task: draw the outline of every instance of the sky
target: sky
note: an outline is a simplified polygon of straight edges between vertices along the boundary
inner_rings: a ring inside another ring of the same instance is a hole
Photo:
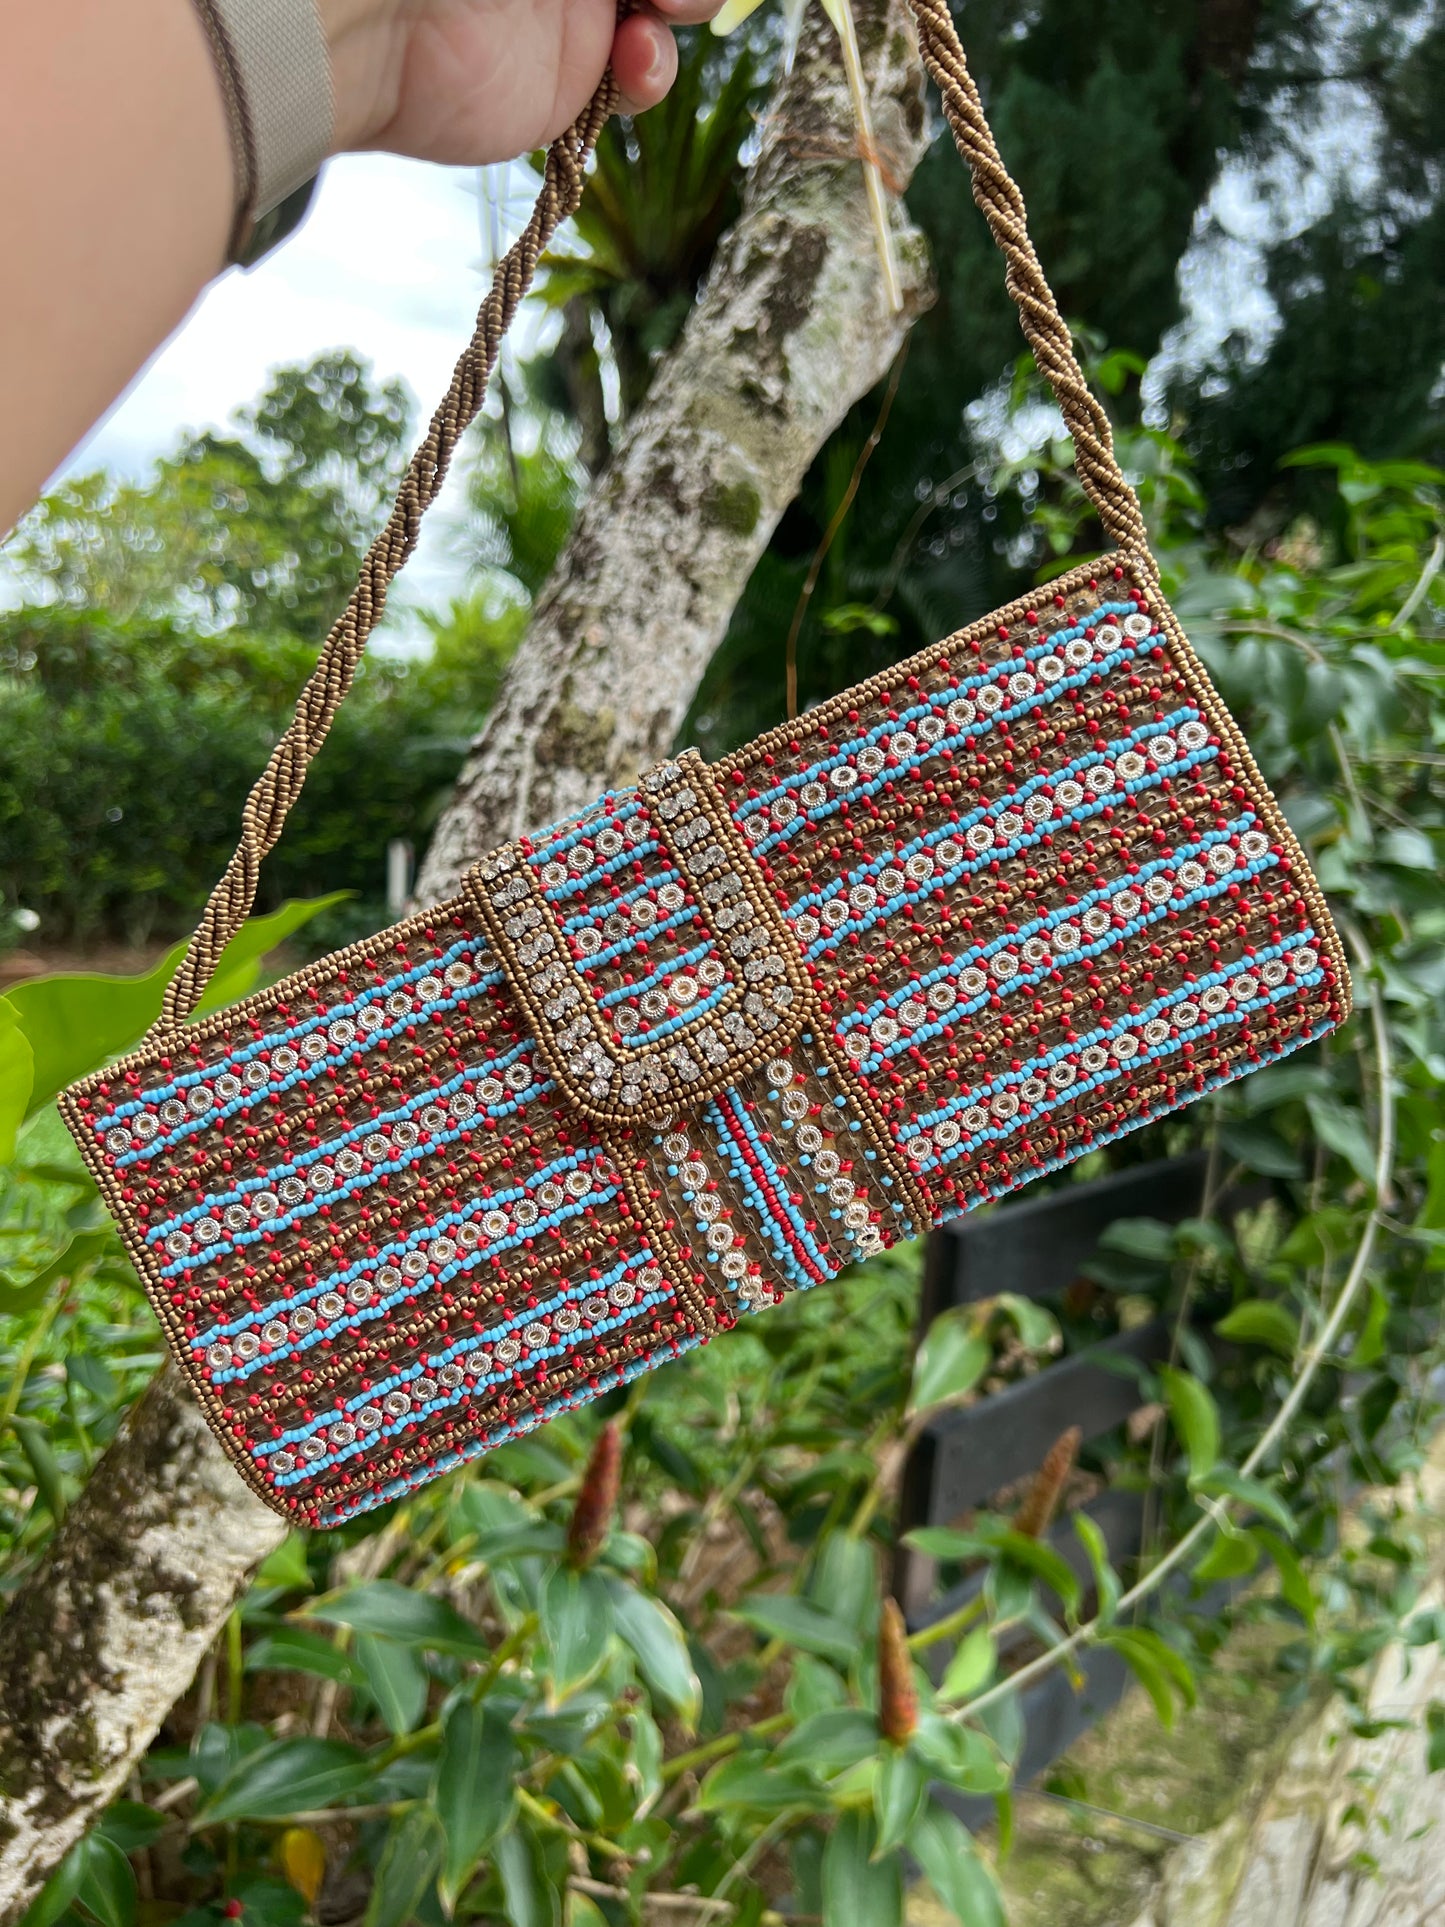
[[[184,431],[224,426],[233,409],[258,395],[276,364],[305,362],[324,350],[350,347],[372,362],[378,380],[400,377],[411,394],[417,421],[443,394],[489,281],[491,229],[500,222],[503,247],[524,223],[531,199],[526,169],[491,171],[498,206],[489,213],[476,170],[444,168],[389,156],[345,156],[329,164],[304,227],[250,271],[231,270],[208,290],[176,333],[63,466],[62,474],[104,467],[136,477]],[[433,508],[430,526],[404,577],[410,601],[443,605],[463,587],[463,572],[446,539],[447,494]]]

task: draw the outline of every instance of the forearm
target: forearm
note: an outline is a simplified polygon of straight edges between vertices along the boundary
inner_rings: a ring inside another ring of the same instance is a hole
[[[183,317],[223,261],[233,211],[233,170],[222,100],[205,34],[188,0],[3,0],[4,59],[0,61],[0,257],[5,293],[0,305],[0,411],[7,457],[0,466],[0,530],[6,530],[32,502],[49,475]]]
[[[206,34],[192,0],[0,0],[0,425],[0,535],[28,508],[48,477],[180,321],[223,261],[234,222],[237,185],[224,97]],[[616,0],[318,0],[335,94],[334,150],[376,146],[446,162],[474,165],[544,146],[579,114],[609,60],[630,111],[662,98],[677,67],[669,25],[705,20],[719,0],[654,0],[619,21]]]

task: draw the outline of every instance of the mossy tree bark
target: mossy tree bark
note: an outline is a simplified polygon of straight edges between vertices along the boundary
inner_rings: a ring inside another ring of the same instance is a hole
[[[0,1624],[0,1922],[15,1919],[89,1823],[120,1791],[169,1710],[187,1687],[254,1568],[284,1536],[285,1524],[252,1494],[232,1469],[173,1365],[159,1372],[60,1527],[43,1563],[14,1596]]]
[[[912,321],[930,298],[925,248],[897,202],[926,143],[923,83],[911,26],[902,0],[854,0],[878,146],[889,193],[904,309],[890,312],[873,242],[854,120],[836,40],[821,8],[811,7],[793,70],[773,97],[737,224],[722,241],[699,303],[580,514],[499,697],[436,830],[418,881],[419,903],[450,895],[469,865],[500,842],[582,808],[667,752],[753,568],[819,448],[849,408],[884,376]]]
[[[896,205],[926,139],[922,76],[901,0],[856,0],[879,148],[886,160],[905,308],[895,315],[884,300],[841,63],[820,8],[772,102],[736,229],[724,240],[703,298],[584,511],[508,684],[437,834],[418,888],[423,899],[445,895],[474,856],[523,827],[580,806],[666,750],[752,567],[819,447],[850,405],[882,377],[928,295],[924,246]],[[0,1621],[0,1922],[16,1918],[74,1842],[119,1790],[195,1672],[251,1574],[285,1532],[234,1473],[172,1367],[160,1372]]]

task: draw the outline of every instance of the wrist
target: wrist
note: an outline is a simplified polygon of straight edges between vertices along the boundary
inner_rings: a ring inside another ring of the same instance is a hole
[[[395,115],[400,92],[408,29],[408,0],[316,0],[331,63],[335,110],[332,152],[341,153],[370,146]]]

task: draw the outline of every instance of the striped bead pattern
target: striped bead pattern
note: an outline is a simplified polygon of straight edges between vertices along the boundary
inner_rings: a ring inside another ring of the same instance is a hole
[[[685,757],[478,869],[462,898],[335,956],[77,1085],[63,1105],[190,1381],[243,1477],[292,1519],[324,1527],[394,1497],[702,1343],[720,1328],[1132,1130],[1335,1027],[1348,1011],[1348,976],[1323,900],[1245,745],[1147,577],[1112,559],[1070,577],[762,739],[711,771]]]

